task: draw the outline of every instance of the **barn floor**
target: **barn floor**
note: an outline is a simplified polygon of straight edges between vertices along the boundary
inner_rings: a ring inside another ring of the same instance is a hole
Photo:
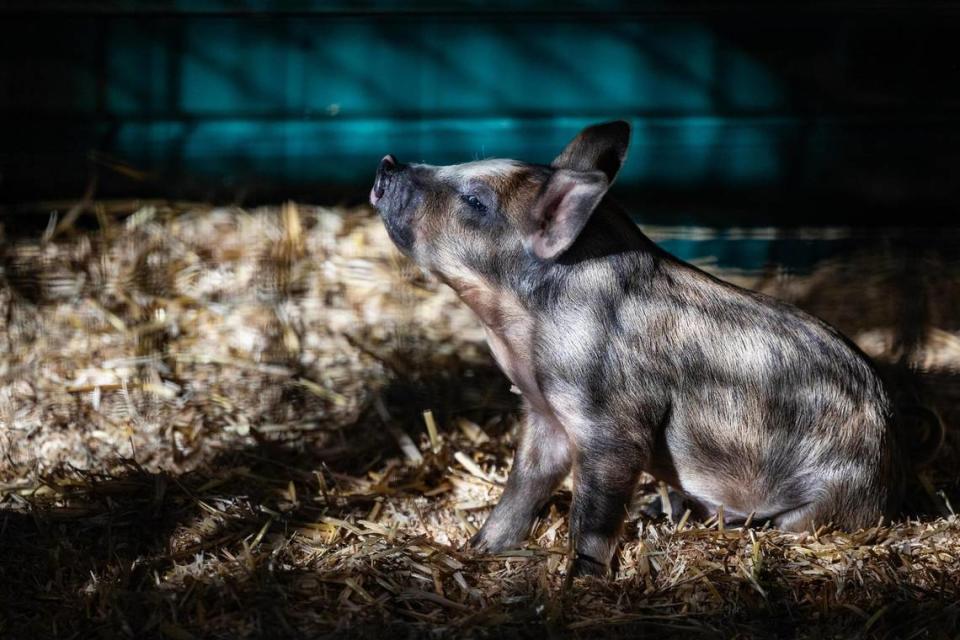
[[[478,556],[462,548],[495,502],[509,466],[518,402],[488,356],[477,322],[449,291],[421,275],[394,252],[379,222],[367,209],[337,210],[292,205],[245,210],[162,202],[101,202],[61,210],[42,236],[8,237],[0,246],[0,634],[7,638],[425,637],[634,637],[644,631],[662,636],[955,637],[960,624],[960,522],[952,512],[960,502],[960,307],[960,269],[951,254],[923,241],[901,249],[885,240],[823,264],[809,274],[718,272],[723,276],[795,302],[839,326],[890,371],[901,392],[937,407],[949,429],[938,458],[918,473],[902,521],[851,534],[828,530],[797,536],[762,528],[728,529],[711,522],[654,520],[639,511],[659,490],[653,481],[642,487],[624,534],[613,580],[565,580],[568,490],[559,491],[545,510],[527,547],[497,557]]]

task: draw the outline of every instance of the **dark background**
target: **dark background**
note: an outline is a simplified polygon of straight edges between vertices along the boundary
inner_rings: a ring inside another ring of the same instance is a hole
[[[96,174],[96,197],[143,195],[249,203],[294,197],[319,202],[358,202],[365,197],[376,162],[384,153],[439,164],[500,155],[547,162],[581,126],[602,119],[628,118],[634,126],[633,148],[616,190],[642,220],[768,225],[900,223],[910,225],[940,224],[957,209],[960,157],[960,9],[955,3],[891,2],[866,3],[582,2],[227,2],[117,2],[3,2],[0,11],[0,200],[7,205],[82,195]]]

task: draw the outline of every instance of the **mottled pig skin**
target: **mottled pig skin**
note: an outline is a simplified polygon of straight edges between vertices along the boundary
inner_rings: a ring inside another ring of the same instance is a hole
[[[512,383],[522,391],[525,418],[505,492],[472,543],[477,549],[495,552],[523,543],[538,512],[567,474],[574,473],[570,527],[575,575],[607,573],[626,509],[641,472],[647,471],[682,493],[701,514],[715,513],[720,505],[731,524],[751,519],[796,532],[827,523],[850,529],[873,525],[896,510],[903,478],[892,430],[893,406],[868,358],[832,327],[784,302],[725,283],[660,250],[606,194],[625,159],[631,128],[619,120],[585,128],[549,166],[506,160],[486,160],[451,166],[400,164],[392,155],[382,159],[370,197],[398,248],[455,290],[484,323],[493,356]]]

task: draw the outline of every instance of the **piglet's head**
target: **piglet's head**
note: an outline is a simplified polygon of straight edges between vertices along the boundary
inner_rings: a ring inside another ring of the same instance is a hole
[[[496,280],[510,270],[522,269],[528,264],[554,261],[574,244],[614,180],[624,160],[631,130],[624,120],[588,127],[575,137],[549,166],[509,160],[494,159],[447,166],[402,163],[389,154],[381,160],[370,196],[371,203],[377,208],[395,245],[419,264],[448,281],[480,278]]]

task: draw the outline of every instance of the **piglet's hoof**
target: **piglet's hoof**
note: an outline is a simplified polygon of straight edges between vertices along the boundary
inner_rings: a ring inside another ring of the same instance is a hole
[[[484,527],[482,529],[472,536],[466,544],[467,548],[482,554],[495,554],[517,545],[509,544],[491,537]]]
[[[482,529],[468,539],[464,546],[464,549],[474,551],[478,553],[486,553],[488,548],[487,543],[483,534],[483,530]]]
[[[468,543],[469,547],[480,553],[495,554],[509,549],[513,549],[522,546],[526,538],[529,527],[512,521],[506,518],[498,517],[494,515],[489,518],[475,535],[471,537]]]
[[[587,577],[596,577],[601,578],[606,577],[609,573],[609,567],[605,564],[594,559],[588,556],[578,554],[575,558],[570,573],[570,578]]]

